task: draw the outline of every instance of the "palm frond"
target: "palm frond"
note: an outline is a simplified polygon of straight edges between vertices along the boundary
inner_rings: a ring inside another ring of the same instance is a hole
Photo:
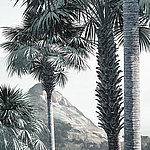
[[[67,65],[66,67],[68,68],[72,68],[79,71],[81,70],[85,70],[89,68],[89,66],[88,66],[86,58],[82,57],[76,49],[72,47],[68,46],[66,46],[65,48],[64,46],[64,51],[63,56]]]
[[[150,1],[148,0],[139,0],[140,13],[143,14],[143,12],[146,16],[150,16]]]
[[[144,51],[148,52],[150,49],[150,35],[149,37],[150,33],[149,21],[149,17],[145,16],[141,16],[143,17],[139,17],[139,37],[140,51]],[[116,38],[118,41],[119,45],[123,45],[124,41],[123,34],[123,26],[118,27],[120,28],[115,28],[114,30],[114,34]]]
[[[40,57],[34,57],[34,59],[32,61],[31,67],[29,73],[30,71],[30,75],[31,73],[33,77],[38,79],[40,82],[42,74],[42,73],[44,69],[44,64],[45,62],[43,57],[41,56],[42,57],[38,56]]]
[[[139,41],[140,47],[140,51],[143,51],[150,52],[150,28],[146,27],[140,27],[139,30],[139,38],[140,36]]]
[[[33,141],[36,139],[40,139],[39,137],[44,131],[47,132],[48,130],[43,124],[42,122],[36,120],[35,116],[35,112],[32,105],[30,100],[30,96],[27,94],[23,94],[21,89],[11,88],[1,84],[0,89],[0,135],[1,139],[0,144],[0,149],[10,149],[19,150],[23,147],[27,149],[32,146],[33,146]]]
[[[2,122],[5,126],[9,126],[12,127],[17,126],[18,128],[22,128],[22,125],[20,126],[19,127],[20,123],[21,120],[28,121],[30,120],[32,116],[32,106],[29,102],[29,100],[28,95],[24,94],[23,95],[21,89],[15,90],[15,88],[11,89],[11,88],[4,85],[3,87],[3,84],[0,88],[0,111],[1,113],[0,118]],[[29,117],[30,115],[31,117]]]
[[[68,40],[66,45],[67,47],[71,47],[75,49],[78,54],[84,58],[88,58],[87,59],[90,57],[89,54],[93,54],[93,52],[94,48],[92,47],[93,43],[85,38],[79,37],[81,36],[75,36],[77,37],[73,37],[69,39]]]
[[[34,9],[28,10],[25,14],[25,18],[24,20],[25,26],[30,28],[30,31],[32,31],[32,34],[38,38],[40,35],[40,39],[41,37],[45,40],[47,40],[47,36],[48,36],[50,40],[50,42],[53,37],[53,36],[60,35],[63,37],[72,36],[70,35],[73,31],[71,31],[72,28],[73,28],[73,24],[72,22],[77,19],[77,15],[75,12],[78,7],[73,4],[69,3],[65,3],[65,1],[59,1],[57,4],[55,1],[54,5],[49,4],[49,9],[45,9],[42,5],[44,4],[43,1],[41,6],[40,3],[36,4],[38,8],[38,4],[41,8],[42,6],[42,11],[35,12]],[[47,1],[46,4],[48,4]],[[72,32],[70,34],[70,31]],[[30,7],[29,5],[28,7]],[[34,14],[36,15],[33,15]]]
[[[61,69],[61,70],[56,71],[55,74],[55,81],[59,86],[64,87],[66,83],[68,80],[67,75],[66,77],[66,72],[65,71]]]
[[[88,20],[84,25],[84,32],[85,30],[84,35],[85,39],[93,40],[95,44],[96,39],[97,39],[96,35],[98,26],[100,25],[96,23],[98,22],[95,22],[95,19],[91,18],[89,19]]]
[[[47,149],[43,142],[39,139],[35,139],[34,142],[34,149],[37,150],[47,150]]]
[[[21,148],[19,140],[18,142],[18,137],[13,128],[10,128],[6,126],[2,125],[1,121],[0,123],[0,138],[1,136],[0,145],[0,149],[5,150],[12,149],[16,150],[20,150]]]

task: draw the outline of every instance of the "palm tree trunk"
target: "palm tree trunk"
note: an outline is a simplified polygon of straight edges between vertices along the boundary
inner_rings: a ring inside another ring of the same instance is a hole
[[[141,149],[141,145],[140,124],[140,109],[139,80],[139,27],[138,14],[139,10],[138,5],[138,0],[123,0],[123,8],[124,14],[123,12],[124,18],[124,137],[125,135],[124,144],[124,150],[139,150]]]
[[[54,130],[54,126],[53,111],[52,97],[52,93],[54,89],[55,86],[54,77],[55,79],[54,74],[54,68],[45,61],[43,64],[42,78],[41,81],[43,87],[46,92],[47,96],[47,105],[48,121],[48,127],[50,132],[49,139],[49,150],[55,150],[55,143]]]
[[[115,136],[112,134],[107,135],[108,137],[107,136],[108,142],[108,144],[109,150],[119,150],[122,148],[120,146],[119,135]]]
[[[48,118],[48,127],[50,132],[49,141],[50,146],[50,150],[55,150],[55,144],[54,129],[54,125],[53,112],[53,108],[52,97],[52,93],[51,92],[47,92],[47,104]]]

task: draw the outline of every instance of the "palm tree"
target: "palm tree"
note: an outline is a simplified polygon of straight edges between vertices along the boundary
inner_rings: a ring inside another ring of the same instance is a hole
[[[133,149],[140,150],[141,148],[141,143],[140,122],[140,109],[139,80],[139,20],[139,11],[138,0],[132,0],[129,2],[125,0],[124,1],[123,7],[124,19],[124,76],[124,110],[125,108],[124,117],[124,135],[125,137],[124,142],[125,144],[124,149],[127,150],[135,150]]]
[[[119,26],[119,30],[117,30],[117,34],[116,35],[120,33],[121,29],[121,26],[123,22],[122,15],[122,1],[118,0],[114,1],[110,0],[108,1],[106,0],[102,2],[103,1],[95,0],[88,0],[90,1],[84,0],[78,0],[74,1],[79,3],[78,7],[81,11],[80,7],[82,8],[83,16],[84,19],[88,18],[86,23],[85,26],[86,30],[85,35],[87,38],[91,38],[96,37],[95,34],[96,32],[98,36],[102,22],[102,20],[104,20],[103,10],[105,9],[104,6],[105,3],[109,2],[109,7],[111,11],[113,17],[111,25],[112,29],[111,28],[112,31],[108,32],[110,33],[115,29],[113,29],[114,25],[118,29]],[[26,11],[34,8],[39,11],[35,11],[38,13],[40,13],[40,10],[44,10],[49,2],[48,0],[40,0],[39,3],[40,4],[35,5],[35,1],[36,0],[27,0],[28,4],[30,3],[29,7],[26,10]],[[47,22],[45,21],[48,20],[50,15],[46,15],[47,13],[44,15],[40,15],[44,17],[40,17],[42,18],[36,20],[34,23],[32,28],[35,28],[34,32],[35,32],[36,34],[39,29],[39,27],[43,28],[43,31],[45,31],[45,29],[50,26],[48,23],[46,28],[44,24],[43,22]],[[146,29],[145,31],[145,25],[140,28],[141,35],[140,33],[141,40],[140,44],[146,46],[149,44],[147,31],[149,31],[149,29]],[[119,114],[120,119],[118,117],[118,121],[123,117]],[[62,4],[65,4],[69,2],[65,1],[60,1],[62,2],[66,2]],[[99,111],[103,111],[103,107],[98,107],[102,110]],[[41,33],[39,34],[44,36],[45,35],[41,34],[42,31],[39,32]],[[111,40],[114,40],[114,37],[113,39],[111,35]],[[100,51],[99,47],[100,47],[98,42],[98,48]],[[121,105],[117,105],[120,106],[120,111],[121,109]],[[100,123],[102,119],[100,117]],[[120,70],[116,70],[116,72],[118,71]],[[48,10],[50,10],[51,9],[46,9]],[[63,29],[64,30],[59,30],[61,31],[65,30]],[[35,8],[34,6],[35,6],[37,7]],[[100,37],[99,35],[98,38]],[[97,54],[99,55],[100,53]],[[98,55],[99,58],[100,60],[100,58]],[[102,80],[101,78],[100,81]]]
[[[97,95],[98,107],[97,105],[98,110],[99,126],[103,128],[107,135],[109,150],[118,150],[120,149],[119,136],[120,131],[123,127],[122,118],[121,114],[123,110],[122,103],[122,90],[120,86],[120,83],[122,79],[120,76],[119,62],[117,59],[118,55],[116,53],[117,50],[116,45],[114,41],[114,37],[112,27],[112,21],[113,21],[110,9],[108,4],[106,3],[104,7],[101,15],[103,15],[103,19],[101,20],[101,24],[98,30],[98,45],[97,62],[98,60],[97,74],[99,81],[98,83],[97,81],[96,97]]]
[[[39,136],[44,130],[42,129],[47,129],[43,126],[42,122],[38,121],[35,117],[35,113],[32,105],[31,104],[29,95],[25,94],[22,93],[22,90],[8,87],[4,85],[1,85],[0,88],[0,135],[1,139],[0,144],[0,149],[6,150],[11,149],[17,150],[24,149],[34,149],[47,150],[47,149],[41,140]]]
[[[51,134],[50,141],[50,149],[55,149],[53,122],[52,111],[51,113],[52,107],[51,95],[54,88],[58,82],[62,81],[62,85],[64,85],[67,79],[62,72],[64,69],[64,65],[70,67],[76,68],[79,70],[86,68],[85,58],[88,57],[87,52],[85,52],[85,42],[80,38],[75,38],[78,32],[81,28],[73,25],[77,17],[76,11],[77,13],[78,7],[71,1],[60,0],[58,1],[51,1],[41,0],[37,1],[33,0],[27,0],[23,2],[27,5],[24,15],[25,19],[24,20],[24,28],[27,32],[27,34],[22,33],[17,36],[18,38],[12,37],[11,40],[16,39],[13,41],[17,42],[21,35],[22,37],[22,41],[26,43],[26,47],[30,43],[32,48],[36,49],[33,44],[38,43],[36,46],[37,48],[41,42],[40,50],[37,55],[35,55],[36,52],[34,50],[32,51],[34,54],[32,55],[37,57],[32,57],[28,56],[26,52],[19,51],[13,52],[13,53],[9,58],[9,64],[8,68],[12,70],[12,74],[17,71],[18,75],[29,73],[33,74],[36,77],[42,82],[44,88],[47,93],[48,117],[48,126],[50,130]],[[55,63],[58,65],[54,65],[51,61],[51,56],[46,52],[43,53],[43,46],[45,47],[45,51],[49,51],[49,47],[53,44],[57,44],[57,45],[62,47],[62,41],[63,43],[63,50],[66,50],[58,54],[59,58],[64,58],[62,59],[55,59]],[[9,49],[12,53],[11,47],[7,42],[5,45],[7,50]],[[18,52],[18,57],[11,56]],[[24,67],[22,68],[19,64],[21,61]],[[28,33],[30,36],[30,40],[23,37],[28,37]],[[74,38],[70,40],[69,37],[74,37]],[[29,63],[25,63],[27,59]],[[20,0],[16,0],[16,4],[17,2]],[[75,48],[71,47],[75,45]],[[13,63],[18,61],[19,63]],[[15,58],[20,58],[18,60]],[[23,41],[27,40],[28,42]],[[10,31],[10,35],[12,34]]]
[[[117,56],[116,52],[117,50],[115,42],[114,43],[113,24],[118,17],[115,13],[114,15],[112,7],[115,7],[107,2],[103,3],[104,2],[96,0],[94,1],[90,1],[88,5],[87,2],[83,0],[84,1],[80,2],[84,7],[84,9],[86,12],[88,16],[87,17],[87,22],[85,25],[85,34],[86,38],[90,38],[91,40],[96,37],[94,34],[96,33],[97,35],[98,40],[97,47],[98,47],[97,58],[98,65],[97,70],[97,75],[99,80],[97,83],[96,94],[98,103],[97,107],[98,109],[97,114],[98,112],[99,126],[103,128],[107,135],[109,150],[119,150],[120,148],[119,139],[119,135],[120,131],[123,127],[122,120],[123,119],[122,112],[123,111],[122,104],[122,91],[120,85],[120,84],[122,77],[120,77],[119,61],[117,60]]]
[[[8,69],[12,75],[16,73],[20,76],[27,73],[32,75],[36,78],[38,78],[47,94],[48,121],[48,127],[50,131],[50,136],[49,140],[50,144],[50,149],[55,149],[54,132],[54,126],[52,106],[52,98],[51,100],[52,93],[56,85],[59,84],[62,86],[64,86],[67,80],[67,78],[64,73],[66,68],[73,68],[79,70],[84,70],[88,67],[85,59],[89,57],[88,53],[91,50],[87,46],[86,42],[82,38],[74,37],[65,41],[56,39],[55,44],[46,44],[42,41],[37,39],[32,35],[24,28],[19,28],[12,29],[14,28],[5,28],[4,32],[6,36],[10,41],[1,45],[9,52],[8,65]]]
[[[109,149],[119,149],[119,145],[118,136],[121,129],[123,125],[121,120],[123,119],[121,114],[122,110],[122,98],[121,94],[122,94],[121,90],[119,86],[121,80],[121,76],[119,79],[119,72],[120,74],[119,65],[117,59],[116,51],[116,47],[113,34],[116,36],[119,36],[119,40],[122,41],[121,35],[123,26],[122,9],[122,1],[118,0],[114,1],[110,1],[106,0],[105,1],[93,0],[85,1],[87,0],[78,0],[79,4],[83,6],[83,11],[84,9],[83,16],[84,20],[87,19],[85,26],[85,37],[91,39],[96,38],[95,33],[97,34],[98,42],[98,54],[97,52],[98,63],[97,72],[99,81],[97,85],[97,89],[96,89],[98,100],[98,112],[99,122],[100,126],[104,129],[107,134],[108,138]],[[147,17],[141,17],[140,25],[140,43],[142,48],[148,49],[149,45],[149,37],[147,33],[150,31],[146,26],[148,19]],[[110,137],[110,133],[114,133],[111,135]]]

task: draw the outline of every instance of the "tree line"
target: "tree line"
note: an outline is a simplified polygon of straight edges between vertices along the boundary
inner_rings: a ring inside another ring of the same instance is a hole
[[[49,141],[49,150],[55,150],[55,140],[53,114],[52,93],[57,84],[64,87],[67,81],[66,71],[71,68],[79,71],[88,69],[87,59],[90,57],[90,54],[96,53],[97,65],[97,76],[98,78],[96,90],[97,106],[97,111],[99,122],[99,127],[103,128],[107,135],[109,150],[120,150],[119,136],[120,130],[124,127],[125,150],[141,150],[140,129],[139,80],[139,52],[142,50],[148,51],[150,43],[149,12],[150,3],[145,0],[138,1],[138,0],[111,0],[37,0],[23,0],[22,2],[25,7],[22,25],[14,28],[10,27],[4,27],[3,32],[7,40],[6,42],[0,45],[9,53],[8,60],[8,70],[11,75],[16,73],[19,77],[25,74],[30,74],[41,82],[43,87],[47,94],[48,127]],[[22,123],[17,126],[12,117],[19,107],[29,107],[15,103],[16,99],[22,103],[22,97],[17,99],[18,94],[22,95],[19,91],[5,86],[1,86],[1,101],[0,108],[1,114],[0,119],[2,126],[7,128],[12,131],[22,133],[22,126],[30,122],[29,119],[27,122],[18,116]],[[42,142],[32,142],[32,140],[27,140],[32,133],[28,131],[28,134],[24,133],[22,138],[14,136],[17,140],[12,141],[13,145],[17,148],[16,144],[23,149],[23,145],[29,149],[47,149]],[[121,71],[118,58],[116,40],[124,46],[124,101],[121,82],[123,77],[120,75]],[[3,145],[8,149],[9,145],[3,139]],[[19,0],[15,0],[16,6]],[[12,107],[14,102],[16,107]],[[27,117],[31,116],[28,113]],[[19,127],[19,130],[14,129]],[[38,141],[39,139],[37,134]]]

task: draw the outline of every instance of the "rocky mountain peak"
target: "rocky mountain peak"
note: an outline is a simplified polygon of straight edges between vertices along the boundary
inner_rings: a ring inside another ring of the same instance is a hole
[[[64,98],[62,94],[57,91],[53,91],[52,96],[52,100],[54,104],[56,104],[63,105],[67,107],[71,107],[73,105],[65,98]],[[40,95],[40,96],[45,102],[46,98],[46,93],[43,89],[41,84],[39,83],[35,85],[29,90],[30,95],[31,94],[35,94],[33,95],[37,94]]]
[[[106,150],[107,148],[106,136],[103,130],[95,126],[92,122],[92,121],[85,117],[82,112],[81,112],[74,106],[65,98],[64,98],[62,94],[56,91],[55,90],[52,94],[53,103],[54,115],[55,132],[56,142],[56,150],[96,150],[101,149]],[[47,124],[47,118],[45,114],[47,114],[46,94],[43,90],[41,84],[37,84],[29,90],[29,94],[31,94],[32,100],[32,102],[35,108],[38,109],[37,113],[37,117],[42,120]]]

